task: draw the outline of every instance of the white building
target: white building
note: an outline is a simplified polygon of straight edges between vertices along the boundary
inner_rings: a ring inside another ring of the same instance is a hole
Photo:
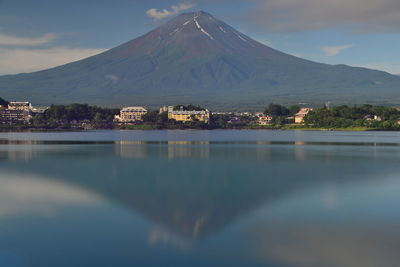
[[[32,106],[30,102],[10,102],[8,105],[8,109],[11,110],[18,110],[27,111],[31,111],[32,107]]]
[[[258,120],[258,124],[261,125],[266,125],[270,124],[273,119],[273,117],[269,115],[265,115],[264,113],[256,113],[255,115]]]
[[[123,123],[127,123],[139,121],[142,121],[142,116],[146,114],[147,114],[148,111],[145,108],[141,107],[123,107],[125,108],[121,109],[120,114],[115,116],[114,120],[117,122]]]
[[[7,123],[11,124],[16,123],[27,123],[32,118],[31,113],[32,107],[30,102],[10,102],[7,108],[6,108],[2,106],[0,109],[0,123]]]

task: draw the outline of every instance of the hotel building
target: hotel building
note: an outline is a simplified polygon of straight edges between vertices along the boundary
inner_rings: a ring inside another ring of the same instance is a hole
[[[206,123],[209,123],[210,119],[210,114],[209,110],[205,109],[199,110],[184,110],[183,106],[181,106],[179,110],[174,110],[174,106],[168,106],[168,119],[173,119],[177,121],[183,122],[187,122],[191,121],[196,120],[202,121]]]
[[[126,107],[122,109],[121,110],[119,115],[115,115],[114,121],[122,123],[130,123],[138,121],[142,121],[142,116],[146,114],[147,114],[148,111],[145,108],[141,107]]]

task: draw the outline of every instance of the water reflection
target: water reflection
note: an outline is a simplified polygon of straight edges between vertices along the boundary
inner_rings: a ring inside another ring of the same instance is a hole
[[[160,227],[156,227],[150,231],[148,235],[148,243],[152,246],[160,245],[171,246],[177,248],[181,250],[189,250],[193,248],[193,242],[189,239],[187,239],[181,236],[177,235],[172,232],[167,230]]]
[[[160,154],[160,156],[164,156],[170,159],[181,158],[202,158],[207,159],[209,156],[209,141],[199,142],[175,141],[169,141],[165,142],[158,143],[163,145],[165,144],[168,148],[167,154]],[[148,156],[148,152],[149,146],[146,146],[146,142],[119,141],[120,142],[116,142],[115,150],[117,155],[123,158],[129,158],[134,159],[145,158]],[[197,145],[198,149],[193,149],[193,145]],[[165,152],[164,150],[159,150],[159,154]],[[150,144],[158,144],[151,141]]]
[[[398,253],[398,248],[400,244],[400,240],[399,233],[390,229],[385,229],[377,228],[376,225],[364,226],[355,225],[351,226],[335,225],[335,226],[316,224],[308,224],[306,225],[271,225],[260,231],[253,237],[256,241],[256,256],[267,262],[275,261],[284,263],[290,266],[308,266],[312,267],[327,266],[341,266],[364,267],[389,266],[397,266],[400,260]]]
[[[196,261],[200,258],[227,264],[227,258],[217,258],[226,253],[230,254],[233,262],[258,265],[273,264],[286,266],[393,266],[394,260],[400,260],[394,251],[400,244],[400,234],[396,227],[400,221],[396,204],[399,200],[398,179],[392,175],[399,172],[398,147],[388,145],[373,147],[369,145],[295,144],[241,142],[237,143],[223,142],[123,142],[97,143],[55,144],[4,146],[0,149],[0,217],[21,214],[39,214],[49,216],[55,213],[55,207],[80,205],[89,208],[110,203],[134,217],[125,217],[119,227],[107,229],[107,235],[133,231],[127,225],[132,223],[140,234],[127,237],[149,255],[153,252],[160,256],[171,255],[168,249],[177,250]],[[146,223],[139,228],[136,223],[138,216],[145,218]],[[104,217],[111,217],[112,211],[101,211]],[[218,255],[210,254],[210,249],[215,249]],[[28,155],[15,157],[16,152]],[[366,252],[366,258],[359,259]]]
[[[0,220],[6,218],[24,216],[33,214],[43,216],[53,216],[60,206],[83,205],[94,205],[101,202],[101,197],[83,190],[79,187],[70,185],[60,181],[56,181],[46,178],[35,176],[28,176],[15,173],[0,173]]]
[[[247,214],[263,203],[271,202],[306,188],[328,183],[345,183],[355,179],[364,182],[369,179],[373,179],[393,170],[393,159],[388,159],[384,162],[371,160],[366,153],[369,148],[354,149],[342,151],[326,147],[278,146],[240,145],[236,147],[229,145],[189,145],[177,143],[166,144],[136,145],[67,146],[62,149],[35,151],[35,158],[21,166],[20,162],[6,164],[3,168],[11,170],[18,170],[28,174],[37,174],[81,187],[96,193],[142,214],[170,230],[187,237],[198,238],[216,232],[238,218]],[[380,154],[391,153],[391,147]],[[28,149],[25,153],[32,155]]]
[[[292,196],[277,203],[272,207],[265,207],[259,211],[259,216],[251,221],[247,226],[250,230],[244,239],[251,239],[256,257],[260,258],[268,262],[275,261],[281,262],[291,266],[352,266],[357,267],[372,266],[396,266],[400,260],[400,256],[396,251],[400,244],[400,231],[397,226],[400,222],[400,215],[396,210],[394,202],[398,201],[399,188],[400,182],[398,177],[389,177],[369,184],[355,182],[334,188],[334,203],[324,201],[327,191],[330,195],[333,189],[328,186],[325,190],[308,190],[296,196]]]
[[[209,155],[209,143],[208,141],[200,142],[196,142],[196,149],[193,149],[193,146],[192,142],[184,141],[168,141],[168,158],[170,159],[181,158],[199,158],[208,159]]]

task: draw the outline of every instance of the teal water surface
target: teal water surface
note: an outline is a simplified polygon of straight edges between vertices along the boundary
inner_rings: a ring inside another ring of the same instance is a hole
[[[400,134],[393,132],[318,132],[284,131],[95,131],[76,133],[0,133],[0,266],[58,267],[83,266],[353,266],[357,267],[380,266],[398,266],[400,259],[400,212],[398,206],[400,199]]]

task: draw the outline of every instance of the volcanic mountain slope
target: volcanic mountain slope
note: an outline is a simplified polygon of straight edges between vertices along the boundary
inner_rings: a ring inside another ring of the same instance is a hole
[[[378,103],[400,103],[400,77],[379,71],[351,67],[343,65],[331,65],[316,63],[283,53],[266,46],[252,39],[204,12],[182,14],[145,35],[98,55],[79,61],[51,69],[27,74],[0,76],[0,95],[9,100],[29,100],[37,104],[83,102],[102,105],[141,105],[155,107],[165,104],[194,103],[222,109],[249,109],[262,107],[270,102],[291,103],[303,102],[318,103],[329,101],[345,103],[359,103],[363,102]]]

